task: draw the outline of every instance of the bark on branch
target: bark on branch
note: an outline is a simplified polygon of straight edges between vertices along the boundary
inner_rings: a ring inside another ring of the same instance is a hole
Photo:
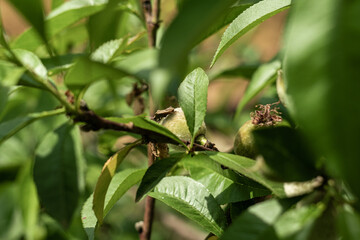
[[[112,121],[104,118],[98,115],[92,111],[83,111],[83,112],[75,116],[74,119],[75,122],[82,122],[86,124],[80,128],[84,131],[97,131],[101,129],[110,130],[120,131],[124,131],[141,135],[146,142],[165,143],[170,143],[177,144],[177,142],[170,138],[156,132],[138,127],[134,126],[134,124],[130,122],[131,123],[121,123]]]
[[[156,34],[159,27],[160,4],[160,0],[153,0],[153,4],[152,5],[150,0],[141,0],[141,3],[143,11],[147,29],[148,37],[148,43],[149,47],[155,47],[156,45]]]

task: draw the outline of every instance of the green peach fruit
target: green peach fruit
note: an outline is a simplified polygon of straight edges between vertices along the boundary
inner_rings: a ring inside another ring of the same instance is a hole
[[[160,121],[160,124],[169,130],[182,140],[190,142],[191,140],[191,134],[189,130],[183,110],[180,108],[175,108],[173,112],[168,115]],[[196,137],[200,135],[205,135],[206,131],[206,127],[204,121],[202,125],[196,134],[195,138]]]

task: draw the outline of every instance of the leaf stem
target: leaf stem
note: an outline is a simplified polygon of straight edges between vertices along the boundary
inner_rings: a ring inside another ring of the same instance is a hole
[[[33,113],[29,115],[32,117],[37,118],[41,119],[39,118],[49,117],[62,114],[65,113],[65,108],[62,107],[62,108],[55,109],[55,110],[39,112],[40,113]]]

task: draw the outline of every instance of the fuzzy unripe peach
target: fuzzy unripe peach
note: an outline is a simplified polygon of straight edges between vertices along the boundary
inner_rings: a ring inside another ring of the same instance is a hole
[[[190,142],[192,137],[188,127],[184,113],[182,109],[180,108],[175,108],[173,112],[168,115],[160,121],[160,124],[165,127],[173,133],[182,140]],[[202,125],[196,134],[196,137],[201,135],[205,135],[206,131],[206,127],[204,121]]]
[[[243,124],[238,131],[235,137],[234,146],[234,150],[235,154],[251,158],[255,157],[256,153],[254,145],[254,139],[251,133],[256,127],[257,126],[252,123],[252,120],[249,120]]]
[[[255,141],[252,132],[257,129],[281,126],[288,126],[287,122],[282,121],[282,119],[279,115],[278,108],[273,106],[279,104],[277,103],[262,105],[258,105],[259,110],[257,110],[251,114],[251,120],[249,120],[242,125],[238,131],[235,137],[234,146],[234,150],[235,154],[255,159],[257,154],[255,146]]]

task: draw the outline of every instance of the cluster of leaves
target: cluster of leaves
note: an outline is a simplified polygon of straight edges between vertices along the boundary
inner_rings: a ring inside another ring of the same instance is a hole
[[[178,1],[178,14],[164,32],[158,49],[148,49],[145,37],[146,24],[138,1],[94,0],[53,1],[52,11],[44,18],[41,0],[28,1],[8,0],[32,26],[14,40],[9,40],[2,26],[0,36],[0,153],[0,201],[2,205],[0,216],[0,237],[6,239],[29,238],[93,238],[104,222],[106,216],[129,189],[139,183],[136,194],[136,203],[148,195],[168,205],[202,227],[205,231],[224,239],[358,239],[360,189],[358,183],[360,128],[356,121],[360,118],[359,107],[354,104],[360,100],[357,91],[360,87],[357,80],[360,49],[355,39],[359,40],[360,30],[356,24],[359,19],[360,3],[356,1],[343,2],[339,0],[317,1],[294,1],[286,30],[286,47],[284,52],[272,61],[256,67],[245,65],[219,73],[210,80],[225,76],[251,76],[251,80],[234,116],[235,127],[246,104],[267,87],[273,88],[276,78],[284,106],[296,128],[282,127],[254,131],[255,144],[262,158],[255,160],[229,153],[213,151],[193,151],[195,137],[205,118],[207,107],[207,88],[210,82],[206,72],[202,68],[188,69],[188,57],[195,46],[228,24],[210,66],[214,65],[226,49],[240,37],[263,21],[277,13],[290,8],[291,0],[236,1],[232,0]],[[151,109],[147,107],[144,115],[134,115],[145,106],[138,106],[150,101],[147,89],[151,89],[153,101],[157,107],[165,106],[165,96],[177,95],[193,140],[188,144],[167,129],[146,117]],[[182,147],[183,151],[170,151],[169,156],[155,161],[150,167],[127,165],[124,161],[133,149],[141,150],[147,141],[177,144]],[[120,127],[120,134],[100,125],[104,130],[98,134],[99,145],[93,154],[83,149],[83,143],[89,135],[81,137],[79,125],[85,130],[100,130],[83,114],[91,112],[98,120]],[[95,162],[103,164],[102,170],[96,172],[96,182],[90,188],[84,172]],[[111,147],[116,138],[129,134],[136,140],[114,152]],[[110,157],[104,164],[95,156],[99,152]],[[144,92],[135,93],[139,86],[146,86]],[[272,175],[264,174],[264,163]]]

